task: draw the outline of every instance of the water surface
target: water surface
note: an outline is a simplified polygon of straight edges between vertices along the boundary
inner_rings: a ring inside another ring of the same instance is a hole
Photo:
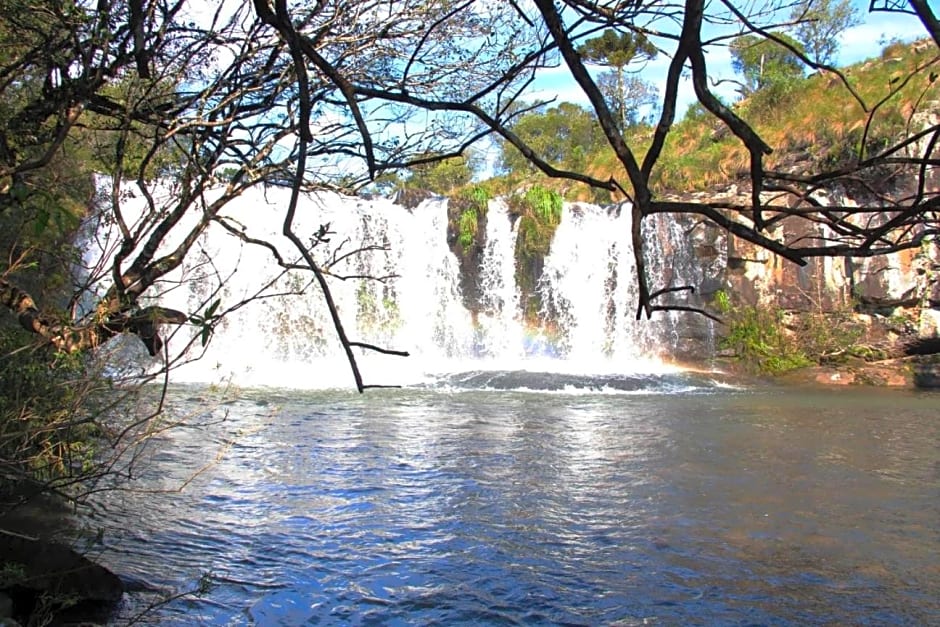
[[[175,430],[155,442],[140,488],[169,492],[103,494],[91,523],[106,527],[103,563],[150,590],[129,593],[120,620],[132,616],[161,595],[192,589],[207,572],[213,584],[208,594],[171,601],[146,617],[154,623],[247,625],[358,624],[920,624],[940,624],[940,395],[860,390],[735,390],[681,377],[651,379],[645,386],[621,381],[542,383],[510,384],[511,372],[493,378],[471,373],[425,389],[309,392],[254,390],[218,405],[199,387],[174,390],[171,407],[180,414],[197,412],[208,425]]]

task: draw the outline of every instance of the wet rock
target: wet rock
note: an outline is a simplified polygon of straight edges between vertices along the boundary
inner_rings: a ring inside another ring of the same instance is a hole
[[[914,372],[909,363],[900,359],[874,363],[855,361],[847,364],[834,366],[816,366],[793,371],[779,377],[780,382],[790,385],[857,386],[867,386],[901,388],[912,388],[916,386]]]
[[[934,359],[933,361],[927,360],[923,360],[915,363],[912,368],[913,372],[913,382],[916,387],[926,389],[940,389],[940,363]]]
[[[856,378],[854,373],[850,372],[843,372],[826,369],[822,369],[814,375],[814,381],[819,384],[826,385],[851,385],[856,383]]]
[[[405,189],[396,193],[394,200],[395,204],[403,206],[407,209],[412,210],[419,206],[424,201],[435,196],[435,194],[429,191],[414,189]]]
[[[92,611],[104,604],[112,604],[120,600],[123,594],[123,584],[115,574],[64,545],[51,541],[32,538],[4,531],[0,536],[0,562],[5,566],[5,577],[0,583],[11,600],[13,617],[22,619],[29,617],[38,598],[44,596],[58,603],[61,608],[80,606]]]
[[[461,214],[473,206],[473,202],[466,198],[459,197],[450,199],[448,203],[448,219],[447,242],[453,254],[457,257],[460,269],[460,290],[466,307],[475,315],[481,309],[482,295],[481,274],[483,257],[486,244],[485,238],[487,217],[487,212],[476,212],[476,235],[468,247],[460,243],[460,232]]]
[[[0,592],[0,625],[5,624],[5,620],[12,619],[13,613],[13,601],[11,597],[4,593]]]

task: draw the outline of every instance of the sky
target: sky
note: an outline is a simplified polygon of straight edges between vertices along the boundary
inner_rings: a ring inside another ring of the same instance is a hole
[[[869,2],[857,0],[853,3],[857,6],[863,23],[844,32],[841,38],[840,53],[835,65],[840,66],[849,65],[879,55],[884,44],[894,39],[909,41],[927,36],[927,32],[916,16],[906,14],[882,12],[868,13]],[[556,98],[558,102],[565,101],[587,105],[587,100],[580,88],[571,78],[565,67],[542,71],[533,86],[532,99]],[[731,66],[731,57],[726,48],[717,48],[708,52],[705,59],[712,77],[736,78]],[[647,64],[639,77],[655,84],[662,94],[670,59],[663,54]],[[695,98],[690,81],[686,79],[681,82],[677,113],[681,117]],[[735,99],[734,85],[726,83],[724,89],[716,87],[716,92],[729,100]],[[928,3],[935,12],[940,12],[940,0],[932,0]]]

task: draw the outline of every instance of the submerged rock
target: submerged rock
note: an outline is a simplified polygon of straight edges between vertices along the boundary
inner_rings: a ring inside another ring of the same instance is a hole
[[[867,386],[914,389],[940,389],[940,360],[935,356],[894,359],[871,363],[856,361],[839,365],[815,366],[792,371],[776,378],[779,382],[791,385],[860,386]]]
[[[923,359],[913,364],[913,378],[915,386],[919,388],[930,389],[940,389],[940,361],[927,359]]]

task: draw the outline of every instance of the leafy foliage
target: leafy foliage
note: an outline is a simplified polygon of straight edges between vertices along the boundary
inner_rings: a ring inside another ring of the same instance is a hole
[[[819,364],[843,363],[848,357],[875,358],[883,356],[879,350],[859,345],[864,332],[863,325],[853,318],[849,309],[831,312],[809,312],[794,320],[793,331],[797,341],[808,359]]]
[[[759,307],[734,305],[727,293],[720,291],[715,296],[715,307],[725,319],[727,330],[721,340],[721,348],[733,350],[736,356],[747,369],[757,373],[773,375],[809,365],[812,363],[797,345],[791,336],[787,334],[783,326],[783,312],[778,309],[768,309]]]
[[[863,325],[856,320],[849,309],[831,312],[813,311],[790,315],[780,309],[734,304],[727,292],[720,291],[715,294],[714,307],[725,319],[727,330],[721,340],[721,347],[732,350],[746,368],[756,373],[773,375],[815,364],[844,363],[849,357],[874,358],[881,356],[880,350],[858,344],[864,332]]]
[[[839,36],[846,30],[861,23],[857,7],[849,0],[803,0],[794,6],[791,12],[791,20],[796,22],[795,37],[802,44],[810,58],[817,63],[832,64],[838,52]]]
[[[473,208],[482,215],[486,213],[488,204],[492,197],[490,191],[484,185],[472,185],[461,190],[459,196],[464,199],[470,202]]]
[[[511,208],[519,217],[519,224],[517,246],[524,257],[538,256],[543,257],[548,253],[555,230],[560,223],[563,206],[563,199],[559,193],[545,188],[539,185],[534,185],[520,197],[516,197],[511,204]]]
[[[743,94],[748,95],[763,89],[788,83],[803,75],[803,66],[798,56],[790,49],[775,41],[752,35],[744,35],[734,39],[730,45],[733,69],[743,76],[744,81],[742,87]],[[802,50],[802,45],[784,33],[774,33],[778,38],[786,42],[798,50]]]
[[[31,476],[43,481],[52,481],[80,473],[91,463],[95,448],[96,426],[82,419],[86,392],[99,384],[89,378],[82,356],[56,353],[34,343],[34,338],[19,329],[0,329],[0,470],[4,477]]]
[[[410,174],[405,181],[406,188],[425,190],[440,194],[446,194],[462,186],[466,185],[471,181],[473,174],[470,162],[467,158],[460,156],[430,163],[409,167]]]
[[[635,60],[650,59],[655,58],[657,54],[656,46],[641,32],[619,32],[613,29],[607,29],[600,36],[586,40],[578,49],[579,54],[589,62],[618,68],[622,68]]]
[[[195,314],[191,315],[189,321],[199,329],[199,334],[202,347],[207,345],[216,325],[220,320],[220,316],[217,312],[221,303],[221,299],[216,299],[200,314]]]
[[[478,223],[479,217],[475,208],[469,208],[460,213],[458,228],[458,242],[465,250],[473,244],[477,237],[478,233]]]
[[[572,170],[584,169],[589,165],[591,156],[604,146],[603,137],[594,115],[578,105],[570,103],[562,103],[557,106],[524,114],[512,126],[513,132],[551,163],[559,167]],[[526,175],[535,173],[536,169],[527,158],[508,142],[501,144],[501,163],[504,171]]]
[[[451,201],[449,208],[451,215],[451,223],[450,227],[456,234],[456,240],[465,254],[469,252],[473,245],[477,242],[483,218],[486,216],[491,195],[489,190],[484,185],[473,185],[462,188]]]

